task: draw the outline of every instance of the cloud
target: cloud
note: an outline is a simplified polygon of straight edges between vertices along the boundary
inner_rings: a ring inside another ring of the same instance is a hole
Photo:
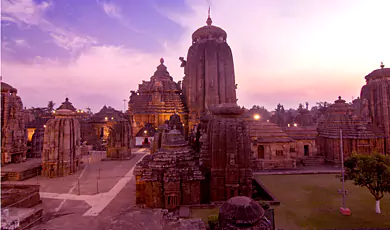
[[[30,46],[26,40],[20,39],[16,39],[15,42],[16,45],[20,47],[24,47],[29,48]]]
[[[2,21],[6,21],[15,23],[22,28],[26,26],[35,26],[39,28],[44,31],[48,32],[53,39],[53,42],[58,46],[65,49],[71,50],[76,52],[83,48],[97,43],[97,40],[88,36],[82,35],[75,33],[68,29],[63,28],[59,25],[54,24],[45,18],[45,13],[53,6],[53,2],[49,1],[44,1],[40,3],[36,3],[32,0],[3,0],[2,3],[2,9],[1,7],[2,15]]]
[[[101,5],[105,13],[110,17],[117,19],[122,19],[121,9],[116,5],[113,3],[101,3]]]
[[[333,1],[303,0],[295,1],[297,5],[290,10],[284,6],[284,0],[266,1],[249,0],[239,4],[235,1],[216,0],[211,3],[211,16],[214,24],[224,29],[228,35],[227,41],[233,53],[239,104],[250,108],[253,104],[264,105],[271,110],[280,102],[287,108],[296,108],[298,104],[307,101],[312,105],[317,101],[334,101],[339,95],[348,100],[353,96],[358,96],[366,74],[379,67],[379,61],[390,62],[390,31],[382,29],[384,21],[390,21],[390,15],[385,12],[390,6],[386,0],[381,4],[355,0],[349,7],[347,2]],[[89,106],[96,112],[105,104],[121,109],[123,108],[123,99],[128,99],[131,90],[136,90],[142,80],[149,80],[159,63],[159,58],[163,57],[168,70],[176,81],[181,80],[184,75],[178,57],[186,55],[191,43],[191,34],[198,28],[204,25],[207,17],[208,4],[197,0],[187,1],[191,11],[185,12],[165,7],[159,8],[159,12],[178,24],[185,30],[177,43],[162,40],[165,50],[159,54],[145,52],[135,49],[128,49],[122,46],[111,46],[98,43],[96,39],[80,35],[67,30],[61,31],[65,35],[50,27],[51,22],[35,19],[42,28],[50,28],[58,45],[68,49],[81,50],[73,62],[66,66],[54,60],[37,57],[34,65],[7,63],[3,65],[4,80],[18,89],[24,103],[30,106],[44,106],[49,99],[59,104],[67,94],[77,108],[85,108]],[[120,9],[114,7],[104,10],[113,15],[118,14],[124,18]],[[32,91],[32,88],[41,90]]]

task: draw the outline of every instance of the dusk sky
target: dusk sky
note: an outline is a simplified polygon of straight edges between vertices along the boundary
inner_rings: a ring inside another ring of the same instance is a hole
[[[312,107],[316,101],[335,101],[339,95],[348,101],[359,96],[361,87],[365,84],[364,77],[379,66],[381,61],[390,66],[390,0],[225,0],[107,0],[2,0],[1,13],[2,35],[2,73],[3,81],[17,88],[25,107],[42,107],[47,105],[47,101],[53,100],[58,107],[67,95],[75,107],[82,109],[89,107],[96,113],[105,104],[123,110],[123,100],[126,99],[126,109],[131,90],[136,90],[141,80],[149,80],[159,63],[161,56],[165,59],[165,64],[175,81],[182,80],[183,72],[178,57],[187,57],[187,51],[191,43],[191,34],[198,28],[205,25],[208,8],[210,4],[213,24],[224,29],[228,33],[227,41],[233,52],[237,90],[238,104],[242,106],[262,105],[269,109],[274,109],[278,103],[295,108],[307,100]]]

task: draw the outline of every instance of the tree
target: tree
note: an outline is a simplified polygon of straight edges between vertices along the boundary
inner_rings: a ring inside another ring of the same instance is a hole
[[[49,101],[47,106],[48,112],[52,113],[54,109],[55,103],[53,101]]]
[[[370,192],[374,197],[376,201],[376,213],[381,213],[380,208],[380,199],[382,199],[385,193],[390,193],[390,157],[376,153],[370,155],[354,154],[344,162],[346,177],[346,179],[353,180],[355,185],[368,188]]]

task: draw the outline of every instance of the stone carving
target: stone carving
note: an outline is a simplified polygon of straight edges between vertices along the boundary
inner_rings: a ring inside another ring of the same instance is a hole
[[[55,118],[50,120],[47,122],[44,134],[44,140],[42,162],[42,175],[48,177],[60,177],[75,173],[78,170],[80,157],[80,125],[72,110],[64,108],[65,109],[56,109]]]
[[[44,139],[44,128],[42,127],[40,127],[36,129],[32,137],[32,146],[31,144],[32,151],[31,151],[33,156],[36,157],[41,157],[42,155]]]
[[[21,99],[17,94],[17,90],[11,86],[1,81],[1,165],[8,163],[19,163],[26,160],[27,145],[27,141],[24,120],[23,105]]]
[[[107,158],[112,159],[129,159],[131,155],[131,126],[128,120],[124,119],[122,119],[115,122],[114,123],[110,129],[107,144]]]

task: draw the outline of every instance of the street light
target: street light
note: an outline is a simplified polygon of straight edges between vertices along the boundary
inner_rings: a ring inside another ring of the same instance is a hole
[[[351,215],[351,213],[350,209],[346,208],[346,202],[345,197],[348,193],[348,192],[345,188],[345,180],[344,165],[343,146],[343,142],[342,129],[340,129],[340,152],[341,164],[342,182],[342,187],[341,191],[339,188],[338,193],[342,195],[342,207],[340,207],[340,213],[347,216]]]

